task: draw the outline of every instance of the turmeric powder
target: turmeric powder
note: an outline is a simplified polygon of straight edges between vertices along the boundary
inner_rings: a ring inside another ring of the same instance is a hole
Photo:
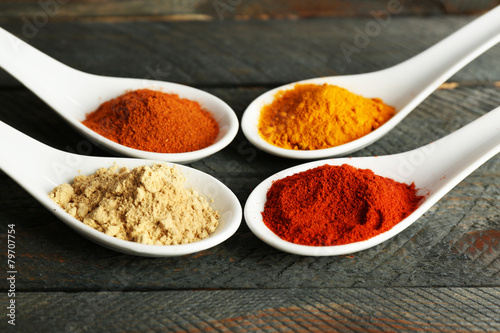
[[[366,98],[352,93],[344,88],[327,84],[320,85],[312,84],[296,84],[293,89],[280,91],[276,94],[275,99],[271,104],[264,106],[261,112],[259,122],[259,133],[263,139],[276,146],[288,149],[305,150],[313,150],[334,147],[357,139],[369,133],[379,127],[394,115],[395,108],[387,105],[379,98]]]

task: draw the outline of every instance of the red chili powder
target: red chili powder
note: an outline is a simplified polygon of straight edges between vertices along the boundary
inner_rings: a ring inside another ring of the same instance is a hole
[[[188,99],[183,99],[176,95],[145,89],[130,92],[104,103],[95,111],[87,115],[83,124],[104,137],[121,144],[136,149],[161,153],[180,153],[198,150],[211,145],[215,140],[219,132],[219,126],[217,122],[209,112],[201,107],[199,103]]]
[[[326,246],[346,244],[366,240],[390,229],[414,211],[423,197],[417,195],[414,183],[408,185],[383,177],[374,174],[370,169],[358,169],[345,164],[341,166],[325,165],[286,177],[274,182],[268,191],[264,210],[262,214],[264,223],[275,233],[284,240],[298,244],[314,246]]]

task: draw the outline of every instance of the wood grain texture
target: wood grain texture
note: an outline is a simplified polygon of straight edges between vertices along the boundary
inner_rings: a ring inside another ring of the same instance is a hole
[[[396,237],[372,249],[348,256],[320,258],[302,257],[286,254],[271,248],[260,241],[243,224],[235,236],[215,248],[185,257],[157,259],[137,258],[113,252],[84,239],[65,226],[5,175],[0,174],[0,212],[1,248],[5,249],[5,230],[7,223],[15,223],[19,233],[19,289],[25,291],[41,290],[56,291],[154,290],[204,288],[258,288],[440,286],[491,286],[500,284],[500,249],[498,234],[500,219],[499,201],[500,195],[500,159],[496,156],[468,177],[412,226]],[[459,128],[500,104],[500,87],[465,87],[452,90],[439,90],[413,112],[386,137],[352,156],[382,155],[410,150],[437,139]],[[254,149],[239,132],[232,144],[221,152],[190,165],[220,179],[234,191],[242,205],[254,187],[269,175],[302,162],[275,157]],[[44,142],[59,149],[78,151],[79,147],[91,147],[91,155],[107,155],[72,130],[46,106],[24,89],[0,93],[0,119]],[[240,117],[247,104],[265,90],[251,88],[220,88],[207,90],[226,100]],[[0,259],[6,259],[4,251]]]
[[[0,171],[0,262],[6,262],[7,224],[16,223],[18,331],[74,332],[163,331],[167,332],[248,331],[274,332],[279,331],[431,331],[468,332],[499,331],[499,290],[500,282],[500,158],[496,156],[472,173],[414,224],[396,237],[374,248],[351,255],[335,257],[302,257],[288,254],[269,247],[252,234],[244,222],[234,236],[217,247],[191,255],[172,258],[146,258],[124,255],[101,247],[76,234],[46,210],[5,174]],[[396,64],[421,51],[470,21],[472,17],[434,17],[395,17],[386,29],[349,62],[337,49],[340,42],[353,42],[355,27],[363,27],[371,18],[321,18],[308,20],[180,22],[51,22],[25,39],[36,47],[75,68],[97,74],[160,79],[197,86],[225,100],[241,119],[244,110],[253,99],[276,85],[317,76],[368,72]],[[500,49],[497,45],[454,76],[447,85],[430,96],[384,138],[351,156],[386,155],[410,150],[439,139],[500,105]],[[0,120],[55,148],[94,156],[110,156],[107,152],[93,145],[74,131],[43,102],[4,72],[0,72]],[[275,157],[253,148],[240,132],[226,149],[190,165],[220,179],[234,191],[242,205],[254,187],[275,172],[304,162]],[[6,304],[8,284],[0,273],[0,304]],[[22,36],[23,23],[5,24],[8,30]],[[6,321],[0,321],[0,332],[6,325]]]
[[[14,1],[10,0],[0,2],[0,21],[7,21],[30,20],[36,19],[41,20],[45,17],[51,21],[82,20],[174,20],[213,20],[220,21],[238,19],[259,19],[327,17],[370,16],[375,12],[379,12],[388,9],[390,2],[385,0],[359,0],[355,1],[339,0],[182,0],[165,1],[159,0],[140,1],[136,0],[108,0],[104,1],[86,0],[36,0]],[[418,1],[404,0],[392,1],[392,4],[397,4],[398,14],[407,15],[466,14],[476,14],[492,8],[500,2],[496,0],[467,1],[455,0],[424,0]]]
[[[26,39],[30,44],[58,60],[74,68],[95,74],[124,77],[153,78],[205,88],[214,87],[257,86],[272,87],[295,81],[316,77],[363,73],[382,69],[399,63],[419,53],[471,21],[471,17],[434,18],[413,18],[393,18],[378,36],[372,37],[366,46],[358,48],[359,52],[346,57],[339,45],[356,46],[357,31],[364,28],[371,19],[317,19],[292,21],[238,22],[184,22],[170,23],[166,22],[78,23],[50,23],[32,33],[21,24],[4,25],[7,30]],[[500,45],[496,45],[451,78],[453,82],[488,83],[500,81],[500,67],[495,65],[500,56]],[[16,88],[20,84],[0,69],[0,86]]]
[[[362,288],[346,289],[307,289],[295,289],[190,291],[72,293],[20,293],[17,305],[22,314],[17,323],[20,331],[55,332],[137,332],[141,331],[162,332],[396,332],[491,332],[500,330],[498,311],[500,304],[500,290],[496,288],[395,288],[373,289]],[[3,304],[5,300],[1,294],[0,299]]]

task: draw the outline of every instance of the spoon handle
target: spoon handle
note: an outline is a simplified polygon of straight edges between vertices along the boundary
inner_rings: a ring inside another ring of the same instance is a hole
[[[402,163],[399,170],[410,170],[414,175],[409,179],[414,179],[417,187],[428,189],[433,195],[440,193],[439,198],[443,195],[485,162],[500,152],[500,106],[471,123],[463,127],[447,136],[428,145],[399,155],[399,161],[405,163],[405,168],[401,168]]]
[[[0,121],[0,169],[13,179],[29,192],[34,194],[38,187],[33,185],[38,185],[45,175],[59,172],[61,167],[67,166],[66,160],[71,159],[73,154],[60,151],[39,142]]]
[[[48,56],[0,27],[0,66],[8,72],[57,111],[66,110],[72,110],[81,103],[75,92],[86,91],[93,86],[93,80],[96,76],[76,70]]]
[[[395,82],[403,86],[407,93],[407,101],[402,102],[405,104],[416,98],[410,103],[416,106],[456,72],[467,64],[500,41],[500,5],[453,33],[446,38],[419,54],[399,64],[387,69],[388,78],[387,83],[393,86]],[[403,77],[400,73],[406,73]]]

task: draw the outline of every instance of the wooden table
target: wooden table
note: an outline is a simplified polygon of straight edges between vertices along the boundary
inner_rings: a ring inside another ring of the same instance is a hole
[[[145,258],[121,254],[94,244],[69,229],[5,174],[0,173],[0,249],[2,266],[0,331],[13,327],[7,324],[8,301],[16,299],[16,329],[26,332],[146,331],[153,332],[300,331],[500,331],[500,160],[497,155],[466,178],[407,230],[385,243],[356,254],[334,257],[300,257],[270,248],[251,233],[244,221],[235,235],[217,247],[188,256],[169,258]],[[159,79],[195,86],[224,99],[240,118],[247,105],[262,93],[278,85],[312,77],[369,72],[391,66],[417,54],[465,24],[478,15],[445,15],[457,7],[440,7],[437,1],[427,1],[428,6],[406,1],[401,15],[392,15],[385,26],[351,57],[346,57],[339,46],[342,42],[354,45],[357,31],[376,20],[369,11],[384,9],[385,1],[357,1],[359,12],[338,1],[316,3],[317,7],[297,7],[300,1],[278,1],[284,8],[281,12],[266,1],[243,2],[220,14],[215,9],[216,2],[187,1],[184,8],[165,9],[158,0],[140,8],[132,1],[123,1],[124,13],[85,0],[60,6],[60,13],[49,16],[47,22],[30,31],[27,25],[41,9],[34,1],[25,7],[1,5],[0,25],[46,53],[74,68],[102,75]],[[448,83],[430,96],[385,138],[350,156],[368,156],[398,153],[422,146],[456,130],[500,105],[500,46],[495,46],[451,78]],[[8,74],[0,70],[0,120],[55,148],[98,156],[110,155],[71,129],[55,112]],[[215,176],[232,189],[243,206],[252,189],[271,174],[303,162],[275,157],[254,148],[240,133],[224,151],[189,165]],[[7,225],[16,224],[16,263],[15,298],[8,296],[7,267]],[[495,2],[479,2],[489,9]],[[135,9],[138,17],[128,15]]]

